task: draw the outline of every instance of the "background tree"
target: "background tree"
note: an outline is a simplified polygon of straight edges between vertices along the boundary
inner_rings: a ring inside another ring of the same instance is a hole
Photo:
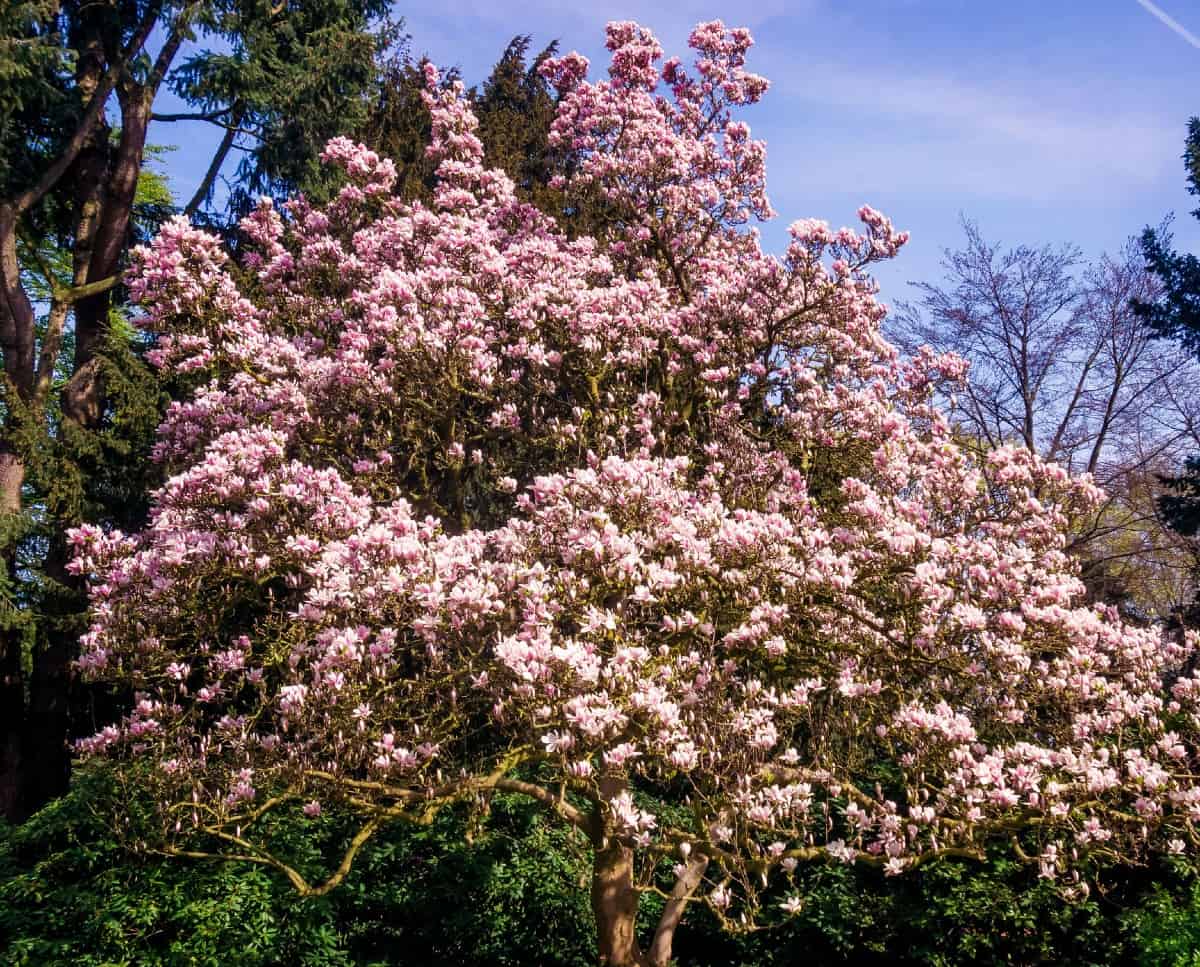
[[[484,82],[463,92],[479,122],[478,132],[487,165],[507,172],[519,197],[549,215],[568,233],[599,235],[613,216],[597,193],[577,190],[569,199],[554,179],[568,179],[581,160],[570,146],[550,143],[551,126],[557,111],[558,95],[539,67],[557,51],[557,41],[549,44],[530,60],[531,36],[514,36]],[[430,201],[436,184],[434,161],[426,154],[431,132],[431,118],[423,97],[426,89],[425,60],[414,60],[405,49],[389,60],[378,96],[363,124],[352,132],[355,139],[396,163],[398,175],[395,190],[400,197]],[[457,69],[442,73],[440,82],[445,88],[461,80]]]
[[[202,121],[224,132],[202,181],[184,210],[191,214],[211,202],[227,157],[233,152],[242,156],[227,180],[228,191],[219,215],[235,220],[250,211],[261,195],[283,198],[300,190],[319,199],[327,186],[317,156],[331,137],[352,132],[364,123],[379,94],[385,60],[402,56],[407,42],[398,23],[387,19],[391,5],[383,0],[350,0],[277,4],[258,2],[232,5],[212,12],[210,30],[228,41],[229,51],[198,50],[184,59],[169,81],[175,94],[196,110],[192,113],[156,115],[159,121]]]
[[[479,136],[484,146],[485,165],[506,171],[513,180],[518,195],[563,222],[567,222],[562,193],[551,188],[550,181],[557,174],[566,174],[564,153],[550,146],[550,129],[556,114],[557,102],[556,92],[538,68],[557,53],[557,42],[549,44],[528,63],[527,57],[531,42],[530,36],[514,37],[471,103],[479,124]]]
[[[1134,239],[1117,253],[1085,266],[1074,246],[1007,249],[985,240],[975,223],[964,221],[965,246],[945,255],[946,282],[919,284],[920,302],[904,307],[890,325],[900,342],[912,350],[923,343],[959,353],[972,364],[967,385],[954,388],[955,418],[962,431],[988,450],[1015,442],[1075,473],[1089,473],[1106,490],[1106,501],[1093,513],[1074,522],[1071,549],[1080,561],[1093,598],[1125,605],[1145,619],[1170,616],[1187,602],[1194,559],[1191,546],[1166,525],[1157,502],[1163,491],[1161,475],[1175,472],[1200,439],[1200,366],[1185,353],[1156,339],[1154,330],[1131,308],[1135,302],[1155,300],[1160,290],[1156,278],[1146,269],[1140,248]]]
[[[1172,251],[1170,233],[1163,226],[1156,230],[1147,228],[1142,237],[1142,248],[1151,272],[1157,277],[1161,288],[1153,297],[1137,300],[1136,310],[1152,329],[1160,335],[1176,341],[1195,356],[1200,356],[1200,259],[1191,254]],[[1182,473],[1168,475],[1162,481],[1168,491],[1160,498],[1160,508],[1167,519],[1180,534],[1193,539],[1200,530],[1200,455],[1193,453],[1188,459]],[[1189,193],[1200,194],[1200,118],[1192,118],[1189,123],[1184,156]],[[1200,208],[1191,213],[1200,219]]]
[[[1147,227],[1142,236],[1142,246],[1151,271],[1159,278],[1162,289],[1155,299],[1141,301],[1139,311],[1152,327],[1162,335],[1178,340],[1195,353],[1200,354],[1200,259],[1193,255],[1172,251],[1170,234],[1164,226],[1156,230]],[[1183,158],[1187,174],[1188,192],[1200,196],[1200,118],[1193,117],[1189,122]],[[1200,207],[1191,213],[1200,219]]]
[[[877,211],[861,209],[862,232],[797,221],[783,257],[767,256],[747,223],[773,215],[765,194],[765,150],[735,114],[768,86],[744,68],[750,34],[713,22],[695,28],[693,73],[632,22],[609,25],[610,79],[591,84],[578,54],[542,64],[561,96],[549,143],[571,145],[579,165],[556,189],[599,193],[612,217],[602,238],[572,237],[518,197],[511,179],[486,165],[465,93],[426,66],[436,180],[430,204],[395,197],[395,165],[343,138],[326,148],[349,180],[325,207],[261,205],[240,227],[248,240],[236,269],[216,237],[174,219],[138,257],[134,288],[156,333],[155,365],[194,377],[196,389],[167,415],[156,448],[170,475],[141,534],[77,529],[75,571],[90,575],[94,608],[79,667],[137,693],[130,714],[85,742],[149,814],[138,835],[154,848],[188,857],[233,859],[277,871],[304,896],[324,896],[345,881],[365,846],[392,821],[430,822],[454,803],[486,811],[495,795],[514,794],[546,808],[587,851],[600,960],[615,967],[667,964],[686,908],[699,905],[734,933],[800,912],[801,864],[851,863],[896,874],[948,855],[980,858],[997,843],[1078,893],[1089,862],[1126,862],[1195,845],[1197,679],[1187,671],[1194,644],[1123,624],[1112,609],[1079,605],[1083,588],[1064,546],[1066,520],[1098,492],[1022,446],[968,447],[932,402],[934,384],[963,375],[961,359],[928,351],[902,361],[878,331],[885,313],[865,268],[906,241]],[[272,839],[288,819],[320,817],[328,805],[358,818],[330,869],[290,855]],[[650,931],[639,934],[643,895],[658,896]]]
[[[146,141],[155,105],[170,87],[231,134],[251,128],[260,137],[240,175],[254,184],[285,182],[304,174],[304,138],[325,140],[333,116],[353,117],[381,44],[393,35],[382,2],[272,4],[271,3],[103,2],[32,2],[6,5],[0,20],[0,276],[0,341],[5,377],[0,408],[0,494],[7,619],[0,654],[0,814],[18,819],[66,788],[69,703],[68,666],[79,629],[80,587],[64,571],[63,529],[86,519],[116,524],[142,503],[131,495],[142,475],[135,456],[159,402],[132,353],[130,334],[112,314],[122,301],[121,275],[128,246],[171,206],[169,198],[152,195],[145,173]],[[302,77],[320,78],[304,91],[320,101],[301,113],[294,99]],[[232,141],[223,143],[192,210],[201,204]],[[294,116],[313,122],[312,132],[290,119]],[[126,484],[113,488],[124,466]]]

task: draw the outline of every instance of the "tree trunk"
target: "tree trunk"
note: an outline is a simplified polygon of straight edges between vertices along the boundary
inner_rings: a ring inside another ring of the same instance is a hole
[[[17,241],[18,213],[9,205],[0,203],[0,349],[3,353],[4,373],[21,398],[26,400],[32,395],[35,361],[35,311],[21,281]],[[7,493],[4,500],[9,503]]]
[[[701,883],[709,862],[706,856],[694,853],[684,866],[665,905],[649,949],[649,960],[653,967],[667,967],[671,960],[674,934],[682,920],[691,897]]]
[[[0,633],[0,816],[10,821],[21,819],[22,760],[22,727],[25,703],[23,678],[21,672],[21,637],[17,629],[7,629]]]
[[[27,816],[68,791],[70,777],[71,667],[80,631],[77,616],[80,610],[81,580],[65,570],[71,551],[63,533],[51,537],[45,565],[45,574],[63,588],[46,602],[40,645],[33,651],[27,708],[21,749],[26,761],[19,811]]]
[[[633,886],[633,856],[631,850],[611,839],[606,844],[595,848],[591,897],[598,938],[599,963],[604,967],[652,967],[638,945],[636,919],[638,907],[638,895]]]
[[[0,349],[3,355],[4,374],[8,384],[4,390],[24,402],[32,392],[34,357],[34,310],[21,284],[16,245],[17,214],[10,206],[0,204]],[[9,627],[0,632],[0,816],[10,820],[23,818],[22,798],[24,757],[22,727],[25,709],[25,685],[22,666],[23,636],[19,627]],[[11,526],[22,512],[22,493],[26,472],[25,463],[15,444],[17,413],[21,408],[10,403],[0,435],[0,520]],[[10,542],[0,546],[0,567],[5,568],[10,585],[16,587],[15,536],[9,535]]]
[[[120,138],[102,186],[81,187],[80,228],[89,217],[89,204],[101,200],[91,218],[95,220],[87,226],[90,235],[84,260],[77,257],[75,283],[79,285],[103,281],[120,271],[122,255],[126,248],[134,199],[141,167],[150,116],[149,96],[141,86],[120,90],[121,118]],[[98,425],[103,414],[104,392],[94,359],[102,344],[113,294],[110,289],[77,301],[74,307],[75,325],[75,350],[73,374],[62,396],[64,415],[88,429]]]

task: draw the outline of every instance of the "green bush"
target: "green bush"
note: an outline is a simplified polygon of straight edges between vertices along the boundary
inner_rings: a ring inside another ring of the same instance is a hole
[[[1035,872],[999,856],[986,865],[947,861],[899,878],[886,880],[875,874],[831,866],[812,869],[802,878],[805,907],[786,928],[730,939],[697,925],[676,944],[679,963],[752,967],[799,964],[889,964],[942,966],[1007,964],[1126,965],[1137,961],[1136,930],[1129,912],[1107,900],[1093,899],[1067,905],[1051,884],[1037,879]]]
[[[243,967],[401,964],[469,966],[535,963],[571,967],[593,963],[593,942],[586,890],[580,886],[587,862],[565,833],[533,809],[497,800],[487,832],[472,845],[464,842],[462,818],[448,813],[428,828],[394,827],[364,850],[346,884],[326,897],[299,899],[284,880],[263,867],[129,853],[104,820],[112,795],[100,778],[90,777],[19,829],[0,828],[0,964],[91,967],[123,965],[236,965]],[[313,869],[321,847],[345,834],[337,816],[277,828],[275,844],[302,868]]]
[[[1140,963],[1145,967],[1200,967],[1200,885],[1193,883],[1187,892],[1173,891],[1161,884],[1157,885],[1138,912],[1135,922],[1138,932],[1137,941]]]
[[[332,967],[360,965],[585,967],[595,962],[588,894],[588,855],[583,843],[526,802],[496,797],[486,824],[468,843],[465,817],[448,811],[427,827],[396,826],[367,846],[345,884],[325,898],[298,899],[286,882],[266,868],[130,853],[104,818],[115,799],[101,775],[82,776],[71,793],[16,829],[0,828],[0,963],[17,967],[156,967],[160,965],[264,967]],[[999,854],[987,865],[946,861],[894,880],[837,866],[812,868],[803,875],[804,910],[785,927],[732,938],[697,907],[676,935],[677,962],[688,967],[770,967],[794,964],[1030,964],[1200,966],[1200,887],[1183,866],[1121,875],[1081,903],[1067,904],[1036,872]],[[331,810],[317,820],[295,820],[275,828],[276,846],[304,871],[315,873],[321,850],[345,838],[349,827]]]
[[[51,804],[23,826],[0,833],[0,961],[10,965],[100,967],[123,965],[229,965],[233,951],[240,966],[353,964],[344,954],[331,903],[297,903],[274,877],[261,868],[177,861],[163,857],[131,855],[95,810],[109,790],[86,778],[66,797]]]

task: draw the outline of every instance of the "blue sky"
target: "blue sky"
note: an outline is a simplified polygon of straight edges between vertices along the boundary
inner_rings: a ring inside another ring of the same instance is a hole
[[[764,233],[768,246],[780,246],[788,222],[806,216],[852,225],[858,205],[869,202],[912,233],[914,239],[897,260],[877,271],[887,299],[905,298],[906,280],[936,280],[941,250],[960,241],[959,213],[978,221],[987,236],[1008,243],[1075,242],[1090,256],[1118,247],[1126,237],[1174,210],[1177,245],[1200,252],[1200,224],[1187,214],[1200,203],[1186,193],[1181,156],[1187,118],[1200,112],[1200,8],[1193,0],[863,0],[853,3],[812,0],[580,2],[462,0],[402,9],[414,52],[462,69],[468,83],[481,80],[513,34],[532,33],[536,47],[554,39],[589,56],[595,70],[604,68],[603,25],[611,19],[636,19],[655,30],[669,53],[683,53],[690,25],[711,18],[750,27],[757,41],[749,67],[771,78],[772,90],[747,116],[755,135],[768,141],[769,192],[780,217]],[[184,144],[168,162],[180,196],[187,197],[208,162],[197,139],[177,126],[152,133],[159,142]]]

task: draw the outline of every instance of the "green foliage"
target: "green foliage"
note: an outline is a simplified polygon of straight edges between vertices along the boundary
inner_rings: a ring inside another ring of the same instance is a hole
[[[472,846],[463,841],[463,817],[447,813],[427,828],[394,827],[371,844],[345,887],[326,897],[298,900],[287,882],[260,867],[131,854],[112,832],[107,813],[123,804],[101,774],[81,776],[70,795],[50,805],[22,827],[0,830],[0,961],[19,967],[130,965],[225,965],[234,957],[239,967],[395,964],[477,967],[534,963],[578,967],[592,963],[593,941],[585,891],[579,886],[586,867],[565,832],[526,805],[497,801],[488,831]],[[276,830],[276,845],[302,866],[315,861],[319,847],[347,832],[342,818],[328,816]]]
[[[0,197],[6,196],[16,187],[23,187],[61,140],[63,126],[77,114],[78,108],[65,97],[58,79],[72,67],[72,59],[62,45],[55,13],[59,4],[51,0],[18,0],[14,3],[0,4]]]
[[[1200,531],[1200,456],[1191,456],[1185,463],[1184,473],[1176,477],[1166,478],[1162,480],[1168,492],[1160,498],[1159,505],[1164,516],[1176,531],[1186,536],[1195,537]]]
[[[1144,967],[1198,967],[1200,963],[1200,884],[1193,883],[1189,892],[1181,896],[1161,886],[1157,887],[1147,900],[1136,923],[1138,930],[1139,963]]]
[[[830,866],[805,870],[797,877],[806,903],[798,916],[784,927],[734,938],[721,937],[715,925],[694,924],[677,934],[676,953],[680,964],[762,967],[800,963],[838,964],[883,963],[945,967],[969,964],[1121,965],[1137,961],[1135,911],[1130,913],[1110,899],[1065,903],[1056,888],[1022,865],[998,856],[984,866],[964,861],[942,861],[900,878],[884,879],[874,872]],[[1136,903],[1137,881],[1121,884]]]
[[[100,425],[87,429],[60,417],[57,392],[68,378],[70,341],[65,345],[54,392],[49,395],[47,421],[33,419],[23,412],[23,404],[15,394],[3,393],[3,405],[17,417],[9,434],[27,464],[26,517],[8,537],[16,544],[19,575],[29,587],[24,587],[22,603],[31,607],[39,596],[35,586],[44,586],[44,577],[39,577],[47,543],[60,526],[72,526],[86,520],[129,529],[145,518],[148,487],[157,480],[158,471],[148,458],[166,400],[165,388],[140,357],[141,338],[119,312],[112,311],[98,357],[98,375],[105,387],[108,403]]]
[[[353,878],[335,898],[357,964],[460,965],[464,967],[515,967],[533,962],[551,967],[582,967],[594,963],[594,936],[586,889],[590,874],[590,859],[583,844],[526,801],[496,797],[486,826],[471,843],[464,836],[464,817],[447,811],[428,827],[402,827],[394,829],[365,855]]]
[[[177,150],[176,146],[148,144],[145,149],[143,162],[137,182],[133,202],[132,218],[135,242],[149,241],[157,232],[162,222],[175,213],[177,205],[165,169],[167,156]]]
[[[556,173],[556,158],[548,143],[549,130],[556,113],[556,100],[553,90],[538,72],[541,63],[557,53],[557,43],[550,44],[529,61],[530,35],[513,38],[474,99],[473,108],[479,121],[479,135],[485,147],[485,164],[503,169],[513,178],[520,196],[552,215],[563,216],[561,194],[548,188],[549,179]]]
[[[14,830],[0,827],[0,962],[16,967],[218,965],[235,962],[241,967],[385,967],[473,967],[529,965],[584,967],[595,962],[589,899],[590,858],[585,842],[527,801],[496,796],[482,824],[460,811],[444,810],[428,826],[394,826],[384,831],[364,850],[345,884],[326,897],[298,899],[284,879],[262,866],[165,857],[133,852],[140,817],[126,813],[130,801],[98,771],[79,776],[72,792]],[[1032,869],[999,854],[986,865],[944,861],[895,880],[841,866],[814,867],[799,873],[805,907],[787,926],[729,937],[698,907],[690,912],[676,936],[677,964],[693,967],[779,967],[798,963],[837,964],[889,963],[948,967],[967,964],[1200,965],[1200,885],[1183,866],[1123,875],[1081,902],[1065,905],[1059,892]],[[290,820],[273,829],[273,848],[307,872],[315,872],[323,852],[344,842],[352,829],[349,818],[329,809],[316,820]],[[125,817],[116,835],[110,820],[114,811]],[[656,903],[644,902],[647,927]]]
[[[328,140],[361,124],[379,80],[379,60],[388,47],[402,40],[400,25],[390,19],[387,0],[307,0],[278,6],[271,0],[254,0],[243,3],[213,4],[201,14],[200,28],[224,41],[225,49],[204,48],[191,55],[172,76],[171,83],[177,95],[199,111],[216,115],[215,122],[251,133],[230,186],[229,211],[235,215],[246,213],[263,193],[280,197],[299,190],[320,198],[328,186],[317,157]]]
[[[258,868],[191,864],[159,857],[131,856],[111,833],[104,812],[113,794],[100,777],[83,777],[70,795],[51,804],[23,827],[2,832],[0,843],[0,960],[15,967],[74,964],[83,967],[127,965],[225,965],[236,950],[236,962],[247,967],[293,964],[313,967],[345,963],[329,903],[294,903],[289,888]]]

